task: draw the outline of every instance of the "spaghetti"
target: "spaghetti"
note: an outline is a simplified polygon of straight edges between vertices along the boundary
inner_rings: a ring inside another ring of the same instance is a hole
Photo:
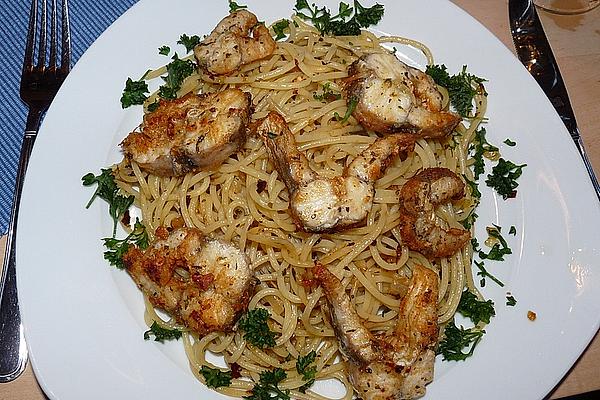
[[[190,173],[182,177],[157,177],[144,172],[133,162],[125,160],[115,167],[115,177],[121,189],[134,196],[147,232],[152,233],[160,226],[175,228],[183,226],[196,227],[206,234],[220,237],[235,244],[247,254],[259,283],[248,308],[266,308],[270,313],[269,328],[276,333],[276,346],[262,350],[247,343],[242,333],[212,333],[204,337],[185,331],[183,341],[192,371],[203,382],[199,369],[204,365],[215,367],[215,355],[221,356],[228,365],[238,364],[241,376],[232,380],[231,386],[216,389],[221,393],[237,397],[247,395],[263,370],[279,367],[286,371],[288,377],[278,386],[297,399],[326,399],[316,390],[298,390],[306,383],[296,369],[296,359],[315,350],[316,380],[335,379],[345,386],[344,400],[352,398],[353,390],[347,379],[336,339],[326,316],[328,312],[321,288],[312,283],[310,270],[317,260],[342,280],[366,326],[373,331],[388,331],[394,327],[400,298],[406,291],[412,267],[419,263],[440,273],[439,324],[445,324],[453,318],[464,288],[476,292],[471,271],[472,249],[469,245],[451,257],[433,262],[403,246],[398,228],[399,214],[397,188],[422,169],[429,167],[445,167],[473,182],[469,147],[486,110],[485,96],[477,95],[475,115],[457,128],[451,137],[442,140],[420,139],[406,159],[395,161],[377,182],[374,203],[364,226],[333,234],[311,234],[297,230],[288,212],[288,192],[270,163],[262,140],[250,137],[243,148],[215,169]],[[192,92],[212,92],[234,86],[251,93],[255,110],[253,119],[260,119],[273,109],[285,117],[301,151],[305,153],[313,169],[326,177],[338,176],[349,162],[376,139],[376,133],[365,131],[352,116],[342,122],[348,107],[340,95],[340,80],[347,76],[347,67],[363,54],[390,51],[384,46],[391,43],[414,47],[422,51],[428,64],[433,64],[432,54],[423,43],[399,37],[378,37],[367,31],[352,37],[321,36],[318,31],[298,18],[293,18],[287,40],[278,43],[275,52],[267,59],[246,65],[235,75],[215,78],[197,73],[185,79],[177,96]],[[441,206],[436,212],[451,227],[458,227],[477,205],[477,200],[469,193],[454,205]],[[170,328],[177,327],[174,321],[164,319],[146,298],[146,321]],[[160,69],[147,75],[146,80],[159,76],[165,71]],[[145,104],[153,103],[159,94],[153,94]],[[448,104],[447,93],[440,87]]]

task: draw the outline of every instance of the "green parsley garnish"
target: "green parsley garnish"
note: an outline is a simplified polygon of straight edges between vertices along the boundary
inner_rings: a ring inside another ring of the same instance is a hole
[[[165,45],[162,45],[158,50],[160,55],[168,55],[170,51],[170,47]]]
[[[147,106],[147,110],[148,112],[152,112],[156,111],[156,110],[159,106],[161,101],[157,100]]]
[[[161,327],[155,320],[148,331],[144,332],[144,340],[150,340],[150,335],[154,336],[154,340],[162,343],[166,340],[178,340],[182,335],[182,331],[175,329],[169,329]]]
[[[314,27],[318,29],[322,35],[330,34],[336,36],[360,35],[361,28],[366,28],[372,25],[376,25],[381,19],[384,13],[384,6],[379,4],[369,7],[364,7],[356,0],[353,3],[354,7],[350,7],[348,3],[340,2],[338,9],[338,14],[332,16],[330,11],[324,6],[320,8],[315,4],[310,5],[307,0],[297,0],[295,6],[296,13],[299,17],[312,23]],[[300,11],[307,10],[307,14]]]
[[[98,197],[106,201],[109,205],[109,214],[113,220],[113,238],[116,232],[117,223],[133,203],[135,197],[131,196],[124,196],[119,193],[120,191],[114,180],[114,177],[112,169],[109,168],[105,169],[101,169],[101,174],[96,176],[92,173],[88,173],[82,177],[83,186],[90,186],[94,184],[98,184],[96,190],[87,204],[86,208],[90,207],[96,197]]]
[[[357,99],[353,97],[352,96],[349,100],[347,107],[347,110],[343,118],[336,112],[335,111],[334,116],[339,122],[344,123],[347,121],[352,114],[354,110],[355,110],[358,103]]]
[[[469,357],[472,356],[475,348],[485,333],[485,330],[476,327],[465,329],[462,325],[459,329],[455,324],[454,320],[453,320],[447,324],[444,333],[444,337],[441,341],[437,350],[438,354],[442,354],[444,360],[453,361],[463,361]],[[462,350],[470,346],[468,352],[464,353]]]
[[[314,362],[316,358],[316,352],[313,350],[305,356],[299,356],[296,362],[296,369],[299,374],[302,375],[302,379],[307,382],[299,388],[299,391],[303,393],[314,383],[317,370],[316,366],[309,366]]]
[[[485,181],[488,186],[496,190],[496,192],[502,196],[504,200],[516,197],[517,192],[516,189],[518,185],[517,180],[522,174],[522,170],[527,164],[518,165],[504,159],[500,158],[497,165],[492,168],[492,173],[487,175],[487,180]]]
[[[219,369],[213,368],[206,366],[201,366],[200,372],[203,376],[205,380],[207,386],[212,388],[227,387],[231,385],[232,376],[231,371],[224,372]]]
[[[460,222],[465,229],[470,229],[473,225],[478,217],[478,215],[476,212],[476,208],[473,208],[469,213],[466,218],[465,218],[461,221]]]
[[[276,41],[286,37],[284,30],[288,28],[289,27],[289,23],[290,21],[286,19],[283,19],[277,22],[272,26],[275,33],[276,34],[275,39]]]
[[[469,180],[464,174],[463,177],[467,185],[470,190],[471,194],[475,200],[476,204],[467,216],[466,218],[461,221],[461,223],[465,229],[470,229],[474,223],[478,216],[478,215],[475,211],[479,203],[481,197],[481,193],[478,188],[478,183],[474,181]]]
[[[481,259],[488,259],[496,261],[504,261],[504,255],[512,254],[512,250],[509,247],[506,241],[503,237],[501,233],[501,227],[494,225],[486,227],[487,232],[490,238],[496,240],[489,252],[487,254],[480,250],[478,254]]]
[[[250,343],[259,348],[266,348],[275,346],[275,333],[271,331],[267,323],[270,316],[269,310],[262,308],[255,308],[257,309],[250,310],[240,319],[238,325],[240,329],[244,331],[244,338],[250,342]]]
[[[319,94],[315,93],[313,94],[313,98],[318,101],[325,102],[329,101],[333,101],[341,99],[341,95],[340,93],[336,93],[330,88],[331,84],[330,82],[326,82],[326,83],[322,85],[322,92]],[[354,109],[356,106],[355,104]]]
[[[498,151],[498,147],[492,145],[487,141],[486,136],[486,129],[482,127],[476,131],[474,140],[470,150],[473,152],[473,160],[474,158],[473,171],[475,180],[478,180],[480,175],[484,172],[485,163],[484,161],[484,157],[488,156]]]
[[[176,52],[172,58],[173,61],[166,66],[167,71],[167,75],[162,77],[165,83],[165,84],[159,87],[159,97],[166,99],[173,99],[177,98],[177,92],[181,87],[182,82],[195,71],[196,65],[193,61],[179,59]]]
[[[125,84],[125,87],[120,100],[123,109],[127,108],[133,105],[139,105],[144,103],[147,98],[146,93],[149,93],[148,85],[143,78],[137,81],[134,81],[130,78],[128,78]]]
[[[484,264],[485,263],[481,262],[474,261],[474,263],[479,270],[479,272],[477,272],[477,276],[481,276],[480,285],[485,288],[485,277],[489,278],[499,285],[500,287],[504,287],[504,285],[499,279],[492,275],[485,269]]]
[[[229,12],[232,13],[238,10],[242,9],[246,9],[248,8],[247,5],[240,5],[238,4],[234,1],[229,0]]]
[[[515,226],[511,226],[509,230],[509,234],[515,236],[517,232]]]
[[[426,69],[426,73],[433,78],[436,84],[445,87],[448,91],[451,104],[458,113],[463,117],[469,117],[473,108],[473,102],[475,95],[482,92],[485,93],[482,83],[487,80],[468,73],[464,65],[461,72],[455,75],[450,75],[447,71],[446,65],[441,65],[429,65]]]
[[[110,264],[120,269],[124,269],[125,266],[122,258],[132,244],[137,246],[142,249],[147,249],[149,242],[149,238],[144,225],[138,221],[137,219],[133,230],[125,239],[107,238],[103,238],[104,245],[108,249],[104,253],[104,257]]]
[[[280,368],[276,368],[273,370],[260,373],[259,383],[255,385],[251,391],[251,396],[244,396],[245,399],[252,400],[290,400],[289,390],[282,391],[278,386],[287,376],[286,372]]]
[[[182,34],[177,42],[177,43],[182,45],[186,48],[186,52],[188,53],[192,51],[201,41],[201,38],[197,35],[189,36],[186,34]]]
[[[506,300],[507,300],[506,303],[507,306],[515,306],[517,302],[515,298],[512,295],[508,294],[507,293]]]
[[[512,141],[512,140],[508,138],[502,143],[504,143],[508,146],[513,147],[516,145],[516,142]]]
[[[491,317],[495,316],[494,303],[490,300],[484,301],[478,299],[476,295],[468,290],[465,290],[461,296],[457,311],[464,316],[470,318],[473,323],[477,324],[480,322],[490,323]]]

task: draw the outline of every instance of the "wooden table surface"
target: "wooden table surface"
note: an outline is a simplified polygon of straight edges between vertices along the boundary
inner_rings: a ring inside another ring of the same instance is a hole
[[[576,16],[561,16],[540,12],[540,16],[566,84],[584,142],[595,170],[600,177],[600,7],[590,12]],[[569,373],[548,398],[554,399],[600,389],[600,334],[594,340]],[[507,0],[455,0],[453,1],[478,20],[501,40],[514,53],[508,25],[508,15]],[[23,375],[13,382],[6,384],[0,384],[0,400],[42,400],[46,398],[37,383],[29,365]],[[0,248],[5,249],[5,237],[0,240]]]

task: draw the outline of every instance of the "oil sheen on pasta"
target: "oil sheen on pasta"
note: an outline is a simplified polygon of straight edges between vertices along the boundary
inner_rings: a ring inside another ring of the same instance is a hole
[[[127,193],[135,195],[135,204],[141,211],[143,222],[151,235],[159,225],[177,228],[184,225],[201,229],[205,234],[218,236],[234,243],[247,253],[260,282],[248,308],[267,308],[271,315],[271,329],[277,333],[276,347],[261,350],[246,343],[241,333],[213,333],[201,338],[191,333],[184,333],[184,345],[193,372],[202,381],[199,370],[203,365],[214,366],[206,359],[209,352],[222,356],[228,364],[237,363],[241,368],[242,379],[233,379],[231,386],[217,389],[223,394],[239,397],[247,395],[253,384],[248,377],[257,383],[261,370],[283,367],[290,378],[280,387],[291,390],[291,397],[301,399],[326,399],[310,389],[304,393],[296,390],[305,383],[295,369],[295,359],[313,350],[317,351],[317,379],[336,379],[345,386],[345,400],[353,397],[352,387],[347,380],[334,333],[326,321],[327,311],[321,288],[311,285],[309,271],[317,260],[329,268],[349,290],[358,312],[371,330],[385,331],[394,328],[400,298],[406,291],[411,268],[418,263],[440,273],[439,321],[442,325],[453,318],[464,287],[475,290],[471,272],[472,249],[470,245],[453,256],[434,263],[400,245],[397,188],[424,167],[445,167],[473,181],[468,148],[485,113],[485,97],[477,95],[475,117],[459,125],[454,135],[445,140],[419,140],[408,158],[394,162],[377,182],[374,205],[364,226],[333,234],[312,234],[298,231],[289,215],[287,190],[268,161],[267,153],[260,139],[250,137],[242,150],[230,157],[217,169],[168,178],[149,175],[125,160],[117,166],[117,182]],[[375,140],[375,134],[366,132],[352,117],[342,124],[336,117],[346,114],[346,101],[335,95],[340,93],[339,80],[347,76],[347,67],[364,53],[387,51],[381,45],[411,46],[422,51],[428,64],[433,64],[433,56],[422,43],[398,37],[378,37],[366,31],[355,37],[323,37],[312,27],[295,18],[289,37],[279,44],[270,58],[244,66],[236,75],[215,79],[197,74],[186,79],[178,96],[191,92],[211,92],[227,87],[237,87],[252,94],[255,111],[253,119],[263,118],[270,110],[276,110],[286,118],[301,151],[305,153],[315,171],[327,177],[339,176],[353,158]],[[452,227],[463,227],[459,224],[477,203],[468,193],[461,201],[438,209],[438,215]],[[166,327],[173,327],[173,321],[163,321],[147,300],[146,320],[150,325],[154,320]],[[322,93],[324,84],[334,95],[323,101],[313,95]],[[155,101],[156,94],[148,99],[147,105]]]

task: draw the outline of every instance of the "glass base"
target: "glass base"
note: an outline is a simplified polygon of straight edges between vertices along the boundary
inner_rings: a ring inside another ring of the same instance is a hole
[[[579,14],[584,13],[593,9],[600,5],[600,0],[533,0],[534,4],[543,9],[550,12],[560,14]]]

